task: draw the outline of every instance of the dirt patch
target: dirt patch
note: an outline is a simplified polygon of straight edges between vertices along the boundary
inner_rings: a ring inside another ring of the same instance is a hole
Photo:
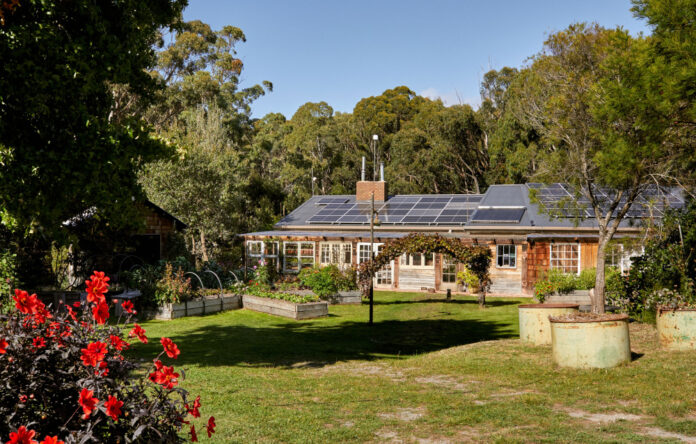
[[[396,412],[388,413],[380,413],[376,416],[386,419],[393,419],[405,422],[410,422],[422,418],[425,414],[425,409],[418,407],[420,408],[399,408]]]
[[[433,375],[425,377],[419,377],[415,378],[415,381],[420,384],[430,384],[435,385],[441,387],[464,392],[470,392],[468,385],[460,382],[451,377],[444,375]]]
[[[605,413],[592,413],[575,409],[561,408],[565,413],[574,418],[582,419],[594,423],[599,423],[601,424],[612,423],[623,420],[624,421],[638,421],[643,419],[642,416],[626,413],[619,412]]]
[[[396,382],[403,382],[407,379],[402,372],[391,368],[387,366],[368,363],[352,364],[337,364],[332,366],[328,366],[315,370],[319,373],[323,374],[329,372],[343,372],[355,376],[373,376],[386,378]]]
[[[614,321],[627,320],[628,316],[625,314],[612,314],[608,313],[602,314],[598,314],[580,312],[576,313],[571,313],[557,316],[553,316],[549,318],[551,322],[579,322],[583,323],[590,322],[597,322]]]
[[[667,439],[676,439],[682,442],[689,443],[696,443],[696,437],[693,437],[673,432],[671,432],[658,428],[655,427],[651,428],[646,428],[642,430],[642,433],[646,435],[658,438]]]
[[[419,444],[450,444],[452,441],[448,439],[444,438],[413,438],[413,441]]]
[[[352,421],[345,421],[341,423],[341,426],[347,428],[352,428],[354,426],[354,422]]]
[[[490,395],[490,397],[495,398],[511,397],[516,396],[521,396],[523,395],[537,393],[536,391],[530,390],[526,390],[522,391],[516,391],[501,393],[495,393]]]
[[[384,442],[401,443],[404,441],[399,438],[397,432],[386,430],[381,430],[374,433],[379,438],[379,442]]]

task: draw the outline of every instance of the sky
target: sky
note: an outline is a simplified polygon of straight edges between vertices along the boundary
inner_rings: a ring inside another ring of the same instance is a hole
[[[270,112],[279,112],[290,118],[303,103],[325,101],[336,111],[351,112],[360,99],[381,94],[384,90],[403,85],[426,97],[441,98],[446,105],[467,103],[475,107],[480,103],[479,86],[484,72],[506,66],[521,67],[530,56],[540,51],[546,36],[576,22],[596,22],[605,27],[621,26],[632,33],[649,33],[649,29],[630,12],[631,0],[420,0],[353,0],[349,1],[327,0],[191,0],[183,15],[186,20],[202,20],[217,30],[226,25],[242,28],[247,41],[238,45],[237,54],[244,63],[241,86],[250,86],[267,79],[274,84],[274,90],[252,104],[253,117],[261,117]]]

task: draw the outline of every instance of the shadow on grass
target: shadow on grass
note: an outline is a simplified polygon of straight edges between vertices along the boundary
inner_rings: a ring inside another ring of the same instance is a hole
[[[176,365],[227,366],[317,367],[341,361],[366,360],[389,357],[395,358],[429,352],[480,341],[515,337],[509,323],[479,320],[417,319],[403,321],[393,320],[378,322],[371,327],[363,322],[345,322],[334,325],[298,322],[280,322],[273,325],[256,326],[240,324],[228,325],[206,325],[179,335],[170,336],[182,351]],[[137,345],[133,350],[136,355],[149,356],[160,344]]]

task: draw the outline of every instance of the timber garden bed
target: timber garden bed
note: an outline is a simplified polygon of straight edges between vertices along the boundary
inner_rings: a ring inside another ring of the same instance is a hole
[[[242,306],[241,295],[235,294],[225,294],[217,297],[210,296],[195,300],[187,301],[179,303],[170,303],[153,310],[145,310],[144,315],[145,319],[170,320],[190,316],[195,316],[215,313],[223,311],[240,309]]]
[[[294,302],[275,298],[255,296],[256,295],[243,294],[242,299],[243,307],[250,310],[288,318],[296,320],[302,320],[328,316],[328,303],[325,301],[301,302]]]

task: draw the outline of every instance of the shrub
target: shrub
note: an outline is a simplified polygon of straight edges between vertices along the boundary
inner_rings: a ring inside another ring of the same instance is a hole
[[[457,273],[457,282],[458,284],[466,286],[467,289],[474,293],[478,292],[480,286],[480,282],[477,276],[473,273],[467,268],[464,268],[464,270]]]
[[[278,292],[270,291],[268,288],[261,285],[255,285],[258,283],[253,283],[247,288],[246,293],[254,296],[273,299],[283,300],[295,303],[302,303],[315,302],[319,301],[319,297],[315,295],[302,295],[291,293]]]
[[[200,416],[200,396],[193,400],[178,385],[180,374],[160,360],[166,354],[170,360],[179,356],[178,347],[168,338],[161,338],[163,349],[149,366],[149,370],[140,378],[132,373],[139,367],[122,353],[129,347],[121,325],[108,325],[109,309],[104,295],[108,290],[108,277],[96,272],[87,283],[87,302],[73,306],[61,306],[61,310],[49,311],[37,297],[15,289],[14,308],[0,318],[0,378],[4,386],[0,393],[0,415],[5,419],[0,424],[0,439],[27,437],[27,443],[34,436],[56,436],[68,443],[87,442],[183,442],[182,429],[186,425],[194,436],[196,427],[189,422]],[[129,334],[143,342],[148,341],[144,330],[136,323]],[[128,323],[133,312],[132,304],[124,302],[123,307],[127,314],[124,326]],[[214,418],[210,417],[208,429],[214,431]]]
[[[589,268],[581,271],[579,276],[577,276],[576,281],[575,289],[580,290],[589,290],[595,287],[596,272],[596,268]],[[610,268],[606,268],[605,277],[605,283],[609,273]]]
[[[155,300],[159,306],[171,303],[178,303],[190,299],[192,295],[191,283],[190,278],[184,278],[184,272],[180,267],[175,273],[171,264],[167,263],[162,278],[156,283]]]
[[[543,303],[547,297],[555,292],[555,289],[551,282],[546,279],[541,279],[536,282],[534,286],[536,299],[541,303]]]
[[[329,266],[318,268],[305,269],[300,272],[298,276],[300,283],[304,286],[312,290],[315,294],[321,298],[324,298],[334,294],[338,291],[338,287],[335,276],[338,272],[340,275],[340,270],[334,265],[329,265]]]

